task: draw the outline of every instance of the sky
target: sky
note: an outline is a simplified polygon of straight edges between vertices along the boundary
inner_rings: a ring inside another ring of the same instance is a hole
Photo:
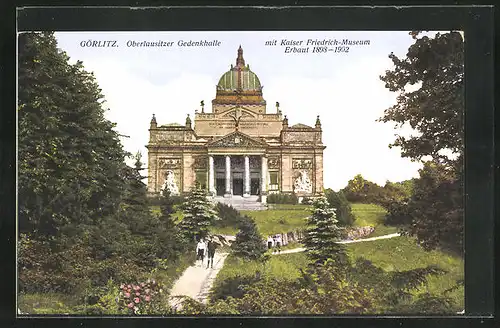
[[[69,54],[71,62],[82,61],[86,70],[93,72],[105,98],[106,117],[117,124],[117,132],[130,137],[121,139],[126,151],[133,153],[140,151],[146,164],[149,123],[154,112],[159,125],[170,123],[184,124],[187,113],[194,117],[194,111],[200,108],[200,101],[204,99],[206,112],[210,112],[219,78],[235,64],[238,46],[242,45],[245,61],[261,80],[268,113],[276,113],[275,103],[279,101],[281,111],[289,118],[289,125],[300,123],[313,126],[318,114],[322,121],[324,150],[324,186],[336,190],[341,189],[357,174],[382,186],[388,180],[395,182],[417,177],[420,164],[401,157],[400,149],[388,147],[395,139],[395,134],[413,134],[409,129],[395,129],[393,123],[375,122],[389,108],[395,104],[397,94],[388,91],[379,77],[394,66],[388,56],[392,52],[404,59],[409,46],[415,42],[406,31],[332,31],[206,32],[156,32],[60,32],[55,34],[60,48]],[[312,53],[313,46],[309,46],[309,53],[285,53],[286,47],[281,45],[283,40],[303,41],[302,48],[308,40],[350,40],[369,41],[369,44],[349,46],[349,52]],[[154,41],[174,42],[171,47],[129,47],[130,42]],[[179,42],[191,41],[218,41],[219,46],[179,46]],[[116,41],[116,47],[87,47],[88,41]],[[277,40],[277,46],[265,45],[266,41]]]

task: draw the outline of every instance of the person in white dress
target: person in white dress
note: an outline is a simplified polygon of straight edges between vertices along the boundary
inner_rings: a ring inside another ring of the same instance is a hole
[[[202,266],[206,251],[206,245],[203,239],[200,239],[200,240],[197,245],[196,250],[197,256],[196,261],[200,260],[200,266]]]
[[[279,254],[281,251],[282,239],[281,234],[278,234],[276,237],[276,247]]]

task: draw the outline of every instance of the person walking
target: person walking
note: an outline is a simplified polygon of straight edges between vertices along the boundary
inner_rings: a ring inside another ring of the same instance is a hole
[[[281,251],[282,239],[281,234],[278,234],[276,237],[276,247],[279,254]]]
[[[207,270],[209,267],[213,268],[213,264],[215,252],[217,247],[217,243],[212,239],[211,238],[208,242],[207,247],[207,253],[208,257],[206,258],[208,259],[207,266]]]
[[[267,239],[267,242],[268,250],[272,248],[274,243],[273,240],[272,236],[269,235]]]
[[[200,265],[201,266],[203,265],[203,261],[205,254],[206,249],[206,245],[203,239],[200,239],[200,240],[197,245],[196,250],[197,256],[196,261],[201,260]]]

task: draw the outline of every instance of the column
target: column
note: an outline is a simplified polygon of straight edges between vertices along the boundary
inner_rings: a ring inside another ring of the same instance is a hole
[[[214,196],[215,196],[216,192],[215,191],[215,177],[214,162],[214,158],[213,156],[209,156],[209,193]]]
[[[227,156],[225,157],[226,161],[226,168],[225,166],[226,180],[225,197],[230,197],[231,195],[231,160],[230,156]]]
[[[250,169],[249,156],[244,156],[244,195],[242,196],[247,197],[251,196],[250,195]]]
[[[260,185],[261,193],[261,202],[263,203],[267,203],[267,176],[268,172],[267,167],[267,156],[266,158],[264,154],[261,158],[262,161],[261,166],[261,187]]]

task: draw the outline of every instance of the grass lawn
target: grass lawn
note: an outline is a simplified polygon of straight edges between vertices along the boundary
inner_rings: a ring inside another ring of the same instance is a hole
[[[259,271],[267,277],[271,277],[279,279],[289,280],[293,280],[300,277],[300,273],[299,269],[307,266],[307,259],[305,253],[293,253],[291,254],[286,254],[273,256],[264,264],[258,261],[247,261],[231,255],[229,255],[225,261],[224,266],[220,271],[217,276],[213,286],[215,287],[223,281],[237,276],[244,277],[254,277],[257,271]]]
[[[464,279],[464,263],[461,258],[438,251],[427,252],[417,245],[413,238],[403,237],[397,237],[393,238],[369,242],[363,242],[350,244],[346,245],[350,255],[353,260],[359,257],[363,257],[369,260],[375,265],[383,269],[388,272],[396,270],[401,271],[425,267],[429,265],[436,265],[449,272],[441,276],[434,276],[428,278],[429,283],[427,288],[431,293],[441,294],[445,290],[455,285],[457,280]],[[464,289],[461,287],[448,295],[461,307],[459,311],[464,307]],[[425,286],[422,291],[426,290]]]
[[[352,211],[356,219],[353,225],[355,227],[371,226],[375,227],[374,232],[369,237],[373,237],[385,235],[393,233],[398,232],[398,227],[392,226],[388,226],[384,225],[384,217],[387,211],[379,205],[355,203],[351,205]]]
[[[311,206],[304,205],[274,204],[270,204],[270,209],[261,211],[241,211],[242,214],[252,217],[255,221],[262,236],[265,237],[273,234],[290,232],[296,230],[301,230],[305,228],[306,218],[311,215]],[[356,219],[354,223],[354,227],[369,226],[374,226],[375,230],[369,237],[379,236],[394,233],[398,231],[398,227],[390,226],[385,226],[383,222],[386,211],[382,207],[372,204],[352,204],[352,210]],[[228,235],[235,235],[239,230],[235,227],[212,227],[211,232]],[[182,212],[178,211],[173,214],[176,218],[176,222],[182,221]],[[151,206],[151,211],[159,216],[160,210],[160,206]]]
[[[266,236],[278,233],[284,233],[304,229],[306,221],[305,218],[312,214],[310,208],[303,205],[298,205],[296,209],[293,205],[283,205],[283,207],[278,207],[275,209],[271,209],[260,211],[241,211],[242,214],[252,217],[255,221],[262,236]]]

